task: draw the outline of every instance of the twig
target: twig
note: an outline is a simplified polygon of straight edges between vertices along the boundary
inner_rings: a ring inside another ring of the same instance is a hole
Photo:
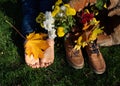
[[[9,24],[21,37],[25,39],[26,39],[19,31],[18,29],[7,20],[4,21]]]

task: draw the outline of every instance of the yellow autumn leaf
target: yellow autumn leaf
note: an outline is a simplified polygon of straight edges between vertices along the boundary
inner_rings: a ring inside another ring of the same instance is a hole
[[[99,21],[97,21],[96,18],[94,18],[90,21],[90,25],[97,25],[101,22]]]
[[[107,4],[105,2],[104,7],[105,8],[107,8]]]
[[[38,33],[32,32],[34,33],[30,33],[27,37],[26,36],[27,40],[32,40],[39,39],[43,39],[47,37],[47,34],[42,33]]]
[[[88,45],[86,42],[83,42],[82,45],[83,48]]]
[[[76,44],[74,47],[75,50],[79,50],[81,47],[81,46]]]
[[[96,39],[98,35],[99,34],[103,32],[104,31],[98,28],[96,28],[96,30],[95,28],[90,36],[89,41],[93,41],[96,40]]]
[[[49,35],[42,33],[37,33],[31,38],[35,40],[37,39],[41,39],[40,40],[44,39]]]
[[[77,44],[80,45],[82,40],[82,36],[80,36],[77,41]]]
[[[44,37],[45,36],[45,34],[34,34],[34,33],[31,33],[29,36],[29,37],[26,37],[30,39],[27,39],[27,40],[24,46],[25,49],[25,52],[29,57],[32,54],[34,56],[34,58],[43,58],[44,57],[44,52],[49,46],[46,40],[43,40]],[[31,38],[30,36],[32,36]],[[33,34],[34,34],[34,35]],[[29,37],[30,37],[30,38]]]
[[[75,44],[74,49],[79,50],[81,48],[82,44],[82,36],[81,36],[77,39],[79,40],[74,41],[76,42],[76,46]]]
[[[35,34],[35,32],[30,33],[27,37],[26,35],[27,40],[33,39],[32,38]]]

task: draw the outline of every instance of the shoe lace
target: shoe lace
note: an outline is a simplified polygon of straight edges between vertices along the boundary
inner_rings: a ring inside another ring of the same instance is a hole
[[[99,54],[99,49],[98,51],[97,45],[94,41],[93,43],[90,43],[90,48],[92,49],[91,52],[92,54],[96,53]]]

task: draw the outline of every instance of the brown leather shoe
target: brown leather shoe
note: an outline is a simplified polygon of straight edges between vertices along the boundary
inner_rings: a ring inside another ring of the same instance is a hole
[[[66,58],[68,62],[72,67],[76,69],[80,69],[83,68],[84,64],[84,59],[83,58],[82,51],[80,50],[76,50],[75,51],[74,46],[70,40],[70,38],[66,38],[65,42],[64,46],[65,44],[66,54]]]
[[[102,55],[98,47],[95,43],[90,43],[87,47],[86,45],[86,50],[88,55],[90,64],[96,74],[103,74],[104,73],[106,69],[106,65]]]

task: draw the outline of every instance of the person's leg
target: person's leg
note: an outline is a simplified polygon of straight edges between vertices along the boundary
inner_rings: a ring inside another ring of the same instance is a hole
[[[36,27],[36,23],[35,19],[38,14],[38,10],[37,7],[38,9],[37,5],[38,7],[38,2],[33,0],[21,0],[22,10],[23,17],[22,22],[22,31],[25,36],[34,31],[35,31]]]
[[[44,55],[44,59],[43,57],[40,61],[40,67],[46,67],[52,64],[54,60],[54,39],[47,39],[48,45],[49,43],[49,48],[45,50]],[[39,11],[45,13],[47,11],[51,11],[52,9],[53,4],[54,6],[55,0],[40,0],[39,3]]]
[[[26,36],[34,31],[35,31],[36,27],[36,23],[35,19],[38,14],[37,5],[38,7],[37,0],[36,1],[32,0],[21,0],[22,10],[23,15],[22,24],[22,32],[24,35],[25,36]],[[38,59],[35,59],[33,55],[29,56],[25,54],[25,58],[26,64],[33,68],[38,68],[40,65],[39,57]],[[27,42],[25,39],[25,44]]]

